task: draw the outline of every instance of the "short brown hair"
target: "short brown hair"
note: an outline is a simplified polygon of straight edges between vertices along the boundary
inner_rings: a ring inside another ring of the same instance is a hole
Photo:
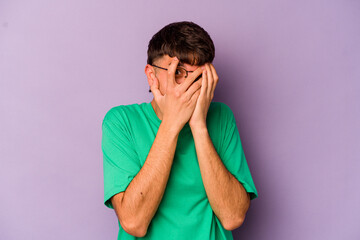
[[[155,34],[149,42],[147,54],[148,56],[147,63],[152,65],[155,60],[165,55],[172,57],[176,56],[180,61],[187,64],[200,66],[208,62],[212,62],[215,56],[215,48],[212,40],[208,33],[200,26],[192,22],[187,21],[177,22],[168,24]]]

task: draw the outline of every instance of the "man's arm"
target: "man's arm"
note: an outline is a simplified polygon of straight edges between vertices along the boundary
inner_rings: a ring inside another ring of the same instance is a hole
[[[250,196],[239,181],[227,170],[215,149],[207,130],[206,126],[199,128],[193,128],[192,131],[195,143],[197,156],[204,185],[211,207],[225,229],[230,231],[235,229],[242,225],[247,211],[250,205]]]
[[[239,181],[227,170],[217,153],[214,147],[208,132],[206,121],[207,113],[212,100],[217,83],[219,79],[214,66],[210,63],[206,63],[204,67],[202,87],[194,112],[189,121],[195,144],[200,170],[204,185],[211,207],[225,229],[232,230],[240,226],[243,222],[247,211],[250,205],[250,196]]]
[[[159,128],[156,136],[143,167],[133,179],[130,183],[125,191],[115,195],[111,199],[114,208],[121,225],[127,233],[137,237],[142,237],[146,235],[147,229],[151,221],[157,210],[163,196],[166,187],[170,172],[176,147],[179,131],[178,129],[174,129],[164,122],[162,122]]]
[[[155,214],[163,196],[166,187],[174,157],[178,137],[181,130],[190,117],[195,107],[197,99],[200,93],[201,81],[192,84],[196,77],[201,74],[201,68],[195,70],[189,78],[181,84],[177,84],[175,80],[175,72],[179,61],[175,56],[168,68],[166,93],[164,96],[159,89],[159,81],[152,73],[153,82],[151,86],[155,101],[160,108],[162,113],[162,120],[153,144],[150,150],[144,165],[130,183],[124,193],[117,194],[111,199],[119,220],[125,231],[134,236],[142,237],[146,235],[147,229],[152,219]]]

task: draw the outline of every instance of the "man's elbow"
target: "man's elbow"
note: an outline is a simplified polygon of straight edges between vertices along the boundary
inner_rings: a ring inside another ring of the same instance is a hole
[[[127,233],[136,237],[144,237],[147,233],[147,227],[139,226],[139,224],[135,222],[120,222],[120,223],[122,227]]]
[[[243,218],[240,218],[235,221],[236,220],[230,221],[228,221],[223,224],[223,226],[226,230],[231,231],[232,231],[240,227],[243,223],[245,219],[245,217],[241,217]]]
[[[251,194],[247,193],[247,205],[243,212],[238,215],[239,216],[232,218],[234,219],[228,219],[228,221],[225,221],[223,225],[224,228],[229,231],[235,230],[235,229],[240,227],[243,223],[245,219],[246,215],[247,212],[250,206],[250,195]]]

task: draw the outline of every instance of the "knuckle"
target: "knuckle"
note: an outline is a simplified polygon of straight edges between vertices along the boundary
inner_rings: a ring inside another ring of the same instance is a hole
[[[171,88],[167,88],[167,92],[172,95],[176,95],[176,93],[175,89]]]
[[[166,93],[168,95],[172,95],[173,93],[173,89],[169,88],[167,88]]]
[[[176,90],[174,93],[175,97],[178,98],[182,95],[181,94],[179,90]]]

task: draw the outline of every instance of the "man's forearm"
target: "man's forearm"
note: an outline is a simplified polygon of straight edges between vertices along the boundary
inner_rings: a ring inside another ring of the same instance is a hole
[[[215,149],[207,130],[206,126],[192,129],[200,170],[206,192],[211,206],[214,212],[226,230],[232,230],[240,226],[244,219],[250,204],[250,200],[248,194],[240,182],[227,170]]]
[[[138,232],[146,233],[148,227],[157,210],[163,196],[168,180],[174,156],[178,137],[180,131],[172,128],[163,121],[160,126],[152,146],[145,162],[142,168],[131,182],[125,191],[121,206],[122,219],[127,222],[128,227],[130,225],[132,229],[139,229]]]

